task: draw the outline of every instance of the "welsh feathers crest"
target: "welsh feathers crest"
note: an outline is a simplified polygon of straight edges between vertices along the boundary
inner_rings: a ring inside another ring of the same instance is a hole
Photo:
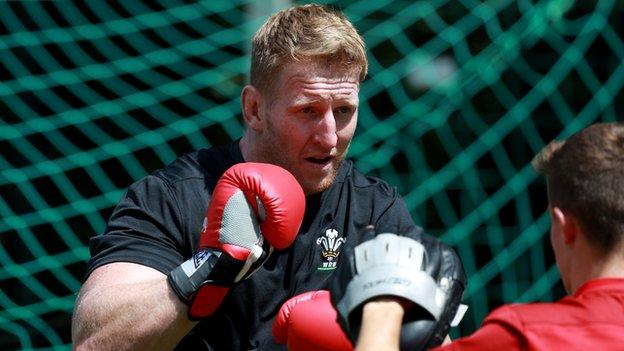
[[[324,236],[317,238],[316,243],[321,246],[322,249],[321,253],[322,265],[316,269],[320,270],[332,270],[336,268],[337,260],[340,253],[340,248],[346,240],[345,238],[339,236],[338,230],[330,228],[326,230]]]

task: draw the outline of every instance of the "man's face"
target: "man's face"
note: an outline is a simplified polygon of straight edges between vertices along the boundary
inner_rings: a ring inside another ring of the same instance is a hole
[[[346,154],[357,124],[359,82],[358,75],[335,68],[308,62],[304,63],[292,63],[285,66],[280,75],[270,96],[263,96],[258,113],[263,122],[262,127],[258,132],[255,155],[259,155],[261,161],[279,165],[288,170],[296,177],[306,194],[318,193],[328,188],[334,180],[338,169]]]

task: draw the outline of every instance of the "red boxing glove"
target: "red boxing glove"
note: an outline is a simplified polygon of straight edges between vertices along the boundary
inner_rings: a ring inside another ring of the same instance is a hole
[[[224,173],[215,186],[206,213],[206,218],[201,232],[199,249],[193,257],[180,265],[169,274],[168,280],[173,289],[184,302],[189,304],[189,316],[193,319],[205,317],[213,313],[224,298],[230,286],[248,277],[260,267],[272,252],[273,248],[283,249],[291,245],[295,239],[303,219],[305,208],[305,196],[297,180],[286,170],[278,166],[260,163],[242,163],[233,166]]]
[[[292,351],[353,351],[353,346],[349,339],[343,331],[337,321],[337,313],[330,301],[329,291],[321,290],[303,293],[291,298],[282,305],[272,326],[273,337],[278,344],[286,344],[288,349]]]

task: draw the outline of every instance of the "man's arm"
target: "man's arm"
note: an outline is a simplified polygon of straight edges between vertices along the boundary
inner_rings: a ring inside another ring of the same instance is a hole
[[[371,301],[365,304],[362,311],[362,323],[359,336],[356,345],[355,351],[375,351],[380,350],[399,351],[399,343],[402,320],[404,314],[404,310],[400,303],[395,299],[390,298],[386,299],[383,298]]]
[[[457,339],[451,343],[431,350],[440,351],[498,351],[502,350],[517,351],[527,349],[525,340],[522,336],[520,320],[516,314],[507,306],[503,306],[492,312],[485,319],[482,326],[470,336]]]
[[[387,350],[399,350],[398,344],[400,337],[401,326],[404,310],[399,301],[395,299],[390,298],[370,301],[364,305],[362,313],[362,323],[355,350],[360,351]],[[513,330],[496,321],[486,321],[484,325],[473,334],[467,337],[461,338],[449,343],[450,339],[445,340],[443,345],[429,350],[434,351],[498,351],[503,350],[507,351],[522,350],[523,346],[521,341]],[[413,345],[416,350],[419,345]]]
[[[201,229],[199,250],[193,256],[166,275],[155,269],[132,263],[116,262],[101,266],[93,271],[81,290],[74,314],[72,337],[76,348],[116,350],[123,349],[172,349],[194,325],[189,319],[200,319],[211,315],[224,299],[230,287],[249,276],[265,261],[273,248],[284,249],[292,244],[300,227],[305,208],[304,193],[294,177],[284,169],[274,165],[250,163],[242,163],[233,166],[224,173],[215,186],[206,214],[205,226]]]
[[[77,300],[72,322],[72,339],[76,350],[102,349],[119,350],[133,349],[170,350],[189,332],[196,323],[189,320],[187,316],[187,306],[183,304],[170,287],[166,276],[154,269],[134,263],[117,262],[105,265],[94,270],[81,289]]]
[[[524,349],[517,337],[506,328],[499,324],[490,324],[480,328],[473,334],[467,337],[457,339],[449,344],[432,349],[430,351],[499,351],[503,350],[508,351],[518,351]]]

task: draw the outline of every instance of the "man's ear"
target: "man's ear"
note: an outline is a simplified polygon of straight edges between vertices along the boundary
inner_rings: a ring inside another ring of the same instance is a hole
[[[260,111],[262,96],[259,90],[251,85],[246,85],[243,89],[241,95],[242,110],[243,118],[246,124],[252,129],[258,131],[262,129],[263,124],[263,120],[260,115]]]
[[[553,215],[552,220],[558,222],[562,231],[563,240],[566,245],[570,245],[574,243],[579,233],[580,228],[578,222],[574,216],[568,212],[564,212],[561,208],[557,207],[553,207],[552,211]]]

